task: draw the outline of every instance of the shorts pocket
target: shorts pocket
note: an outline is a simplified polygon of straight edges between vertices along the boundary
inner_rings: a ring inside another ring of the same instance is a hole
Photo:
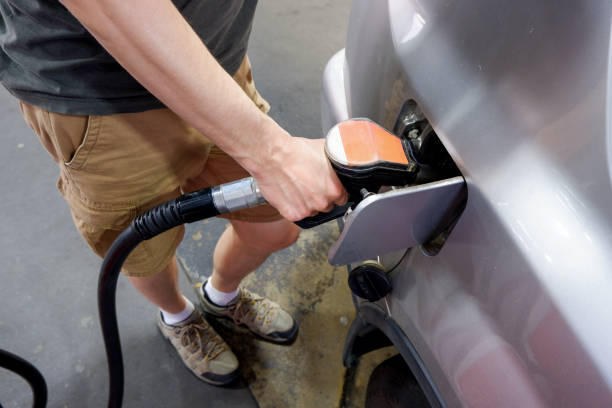
[[[46,112],[49,125],[57,152],[66,167],[75,170],[81,169],[85,165],[90,154],[97,142],[99,133],[101,116],[73,115],[66,115],[50,112]]]
[[[69,160],[65,162],[65,165],[70,168],[76,170],[81,169],[85,164],[91,152],[97,143],[99,134],[101,117],[99,116],[87,116],[86,126],[81,142],[78,146]]]

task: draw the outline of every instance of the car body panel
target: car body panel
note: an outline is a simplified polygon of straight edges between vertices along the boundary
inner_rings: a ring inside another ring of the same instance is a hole
[[[448,406],[612,406],[612,194],[611,69],[610,34],[612,5],[609,1],[509,2],[482,0],[380,1],[356,0],[353,5],[345,51],[338,53],[324,75],[323,130],[348,117],[367,117],[391,130],[406,99],[415,99],[463,174],[468,186],[467,207],[439,254],[431,258],[415,248],[392,275],[395,290],[386,298],[392,316],[413,343]]]

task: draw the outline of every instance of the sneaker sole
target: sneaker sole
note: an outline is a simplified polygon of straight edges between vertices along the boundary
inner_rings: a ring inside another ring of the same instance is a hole
[[[211,385],[218,386],[226,386],[231,384],[235,382],[241,375],[240,369],[239,367],[234,371],[224,375],[221,375],[212,373],[210,374],[216,378],[210,378],[196,374],[186,363],[179,355],[180,359],[191,374],[199,380]],[[178,354],[178,352],[172,343],[169,337],[167,336],[160,329],[160,333],[167,342],[174,352]]]

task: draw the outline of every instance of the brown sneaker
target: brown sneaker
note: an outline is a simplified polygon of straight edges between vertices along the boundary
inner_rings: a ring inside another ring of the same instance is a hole
[[[237,325],[244,326],[257,336],[269,341],[280,344],[288,344],[293,342],[297,336],[299,326],[294,318],[280,307],[277,303],[241,288],[237,297],[225,307],[218,306],[211,301],[205,293],[203,284],[200,288],[201,305],[204,312],[215,317],[230,319]]]
[[[176,325],[168,325],[164,321],[160,311],[158,317],[158,326],[163,336],[167,338],[177,351],[184,363],[197,377],[206,382],[215,385],[226,385],[235,380],[240,374],[238,360],[225,342],[203,318],[197,308],[186,320]]]

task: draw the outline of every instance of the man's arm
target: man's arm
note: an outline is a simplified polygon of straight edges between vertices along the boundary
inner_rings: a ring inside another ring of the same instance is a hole
[[[292,137],[270,118],[258,109],[235,82],[216,61],[170,0],[61,0],[62,4],[81,22],[113,57],[145,87],[178,115],[212,140],[255,177],[264,196],[287,219],[295,221],[320,211],[328,210],[333,203],[344,204],[347,195],[322,152],[322,141]]]

